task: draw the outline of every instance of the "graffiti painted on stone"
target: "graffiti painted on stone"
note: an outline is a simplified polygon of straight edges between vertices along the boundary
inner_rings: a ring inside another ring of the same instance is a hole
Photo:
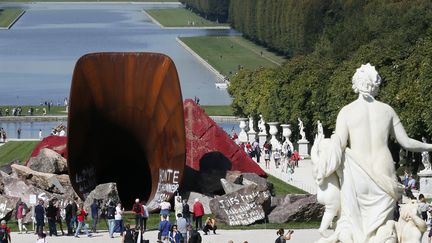
[[[95,174],[95,170],[94,167],[87,167],[78,172],[75,177],[75,182],[79,189],[83,194],[84,197],[88,197],[87,196],[97,185],[95,178],[96,178]]]
[[[178,190],[179,186],[180,172],[179,170],[169,169],[159,169],[159,179],[156,194],[153,201],[148,202],[148,206],[150,210],[159,208],[158,207],[160,202],[167,200]]]
[[[263,191],[255,190],[246,192],[242,189],[234,193],[228,194],[218,198],[213,199],[210,203],[211,208],[213,213],[228,224],[232,226],[237,225],[249,225],[257,221],[261,220],[265,218],[265,213],[262,205],[266,200],[270,198],[270,193],[267,191]]]

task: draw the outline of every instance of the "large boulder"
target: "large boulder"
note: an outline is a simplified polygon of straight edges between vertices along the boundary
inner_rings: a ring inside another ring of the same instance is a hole
[[[269,190],[272,196],[274,196],[275,195],[274,190],[274,185],[266,179],[253,173],[242,173],[243,183],[243,185],[249,185],[254,184],[260,186],[258,187],[262,187],[262,190]]]
[[[56,152],[52,150],[47,148],[43,148],[36,157],[31,157],[27,164],[27,166],[31,168],[33,170],[40,172],[58,174],[62,174],[67,173],[67,163],[66,159]]]
[[[0,195],[0,220],[4,220],[2,219],[8,220],[12,218],[12,216],[17,204],[20,200],[20,199],[16,197],[12,197],[3,195]]]
[[[65,188],[62,185],[57,178],[55,174],[45,173],[32,170],[28,167],[16,164],[13,164],[11,167],[16,176],[31,183],[33,185],[46,191],[54,193],[58,193],[62,194],[66,192]]]
[[[90,209],[90,206],[93,202],[96,199],[101,209],[100,211],[99,209],[99,214],[100,216],[102,212],[104,212],[107,206],[110,202],[114,202],[116,204],[121,201],[118,194],[117,187],[116,183],[104,183],[106,184],[101,184],[91,191],[87,197],[84,202],[84,206],[86,209]]]
[[[220,179],[222,186],[226,194],[228,194],[236,191],[245,187],[244,185],[241,185],[230,182],[225,179]]]
[[[51,193],[43,190],[35,186],[30,184],[26,184],[22,179],[15,176],[3,176],[4,190],[4,195],[6,196],[19,198],[25,203],[30,206],[33,205],[40,199],[44,200],[46,202],[54,198],[58,199],[62,203],[72,199],[78,199],[78,197],[74,191],[66,191],[66,193],[62,194]]]
[[[288,195],[284,198],[280,198],[276,200],[271,204],[281,203],[276,206],[268,216],[269,223],[301,222],[321,219],[324,212],[324,206],[318,203],[317,200],[316,195],[302,195],[296,196]]]
[[[243,176],[241,171],[227,171],[227,173],[225,179],[229,182],[242,185],[243,183]]]
[[[1,166],[0,167],[0,171],[4,172],[5,173],[10,175],[12,173],[12,169],[11,165],[14,164],[20,164],[20,161],[18,160],[14,160],[10,162]]]
[[[193,206],[195,202],[195,199],[198,198],[203,205],[205,214],[211,214],[212,211],[211,210],[209,205],[210,201],[214,198],[195,192],[190,192],[188,196],[186,197],[188,198],[187,203],[189,205],[191,213],[192,211],[193,213]]]
[[[210,201],[210,207],[212,212],[218,220],[229,225],[249,225],[261,220],[265,219],[266,212],[270,209],[270,199],[271,197],[270,192],[257,185],[249,185],[247,187],[225,195],[217,197]]]

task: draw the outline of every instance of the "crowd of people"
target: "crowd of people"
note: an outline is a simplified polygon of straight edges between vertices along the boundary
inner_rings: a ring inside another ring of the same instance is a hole
[[[270,169],[270,162],[273,158],[275,168],[281,170],[281,172],[288,174],[288,181],[294,181],[292,176],[294,172],[296,167],[298,167],[298,163],[301,158],[297,150],[292,151],[292,150],[288,143],[283,144],[277,148],[273,148],[272,144],[267,141],[265,141],[261,149],[260,145],[257,138],[253,143],[248,142],[244,143],[238,140],[238,136],[232,128],[230,135],[231,139],[235,141],[245,152],[250,158],[255,159],[256,163],[261,163],[261,158],[264,157],[265,167],[266,169]]]

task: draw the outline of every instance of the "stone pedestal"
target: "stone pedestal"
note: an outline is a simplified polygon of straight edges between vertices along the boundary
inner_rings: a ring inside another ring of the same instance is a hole
[[[239,142],[243,143],[247,143],[248,141],[248,136],[245,130],[245,129],[247,126],[246,121],[248,121],[248,118],[238,118],[239,122],[240,122],[239,126],[241,130],[240,131],[238,136]]]
[[[259,133],[258,135],[259,141],[259,145],[262,150],[264,144],[267,139],[267,134],[265,133]]]
[[[418,172],[419,180],[419,184],[420,182],[419,189],[419,193],[424,194],[426,198],[432,198],[432,170],[428,170],[430,171],[423,171],[419,173]]]
[[[251,143],[255,142],[257,135],[257,133],[255,131],[251,130],[250,129],[248,133],[247,131],[248,138],[250,143],[253,144]]]
[[[309,157],[309,141],[305,140],[299,140],[298,143],[298,148],[299,146],[298,151],[300,156],[303,157]]]

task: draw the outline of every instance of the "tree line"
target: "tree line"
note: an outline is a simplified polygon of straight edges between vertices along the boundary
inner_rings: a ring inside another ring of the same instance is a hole
[[[181,2],[187,6],[185,7],[194,11],[200,15],[205,18],[213,21],[217,21],[223,23],[227,21],[228,17],[228,12],[230,0],[182,0]]]
[[[264,114],[265,120],[296,124],[299,116],[303,121],[310,141],[318,120],[322,121],[326,135],[330,135],[335,126],[336,117],[340,108],[357,98],[351,88],[351,79],[357,67],[368,62],[375,66],[383,79],[380,92],[377,99],[390,104],[398,113],[409,135],[418,139],[425,135],[431,141],[432,135],[432,65],[432,1],[428,0],[286,0],[232,0],[228,1],[188,0],[189,6],[210,6],[210,2],[219,2],[220,11],[227,14],[227,20],[246,37],[288,57],[284,65],[275,69],[265,68],[254,70],[243,70],[231,80],[231,84],[228,91],[233,98],[232,106],[236,115],[240,116]],[[294,135],[298,134],[297,125],[293,125]]]
[[[376,67],[383,79],[380,92],[377,99],[389,104],[396,110],[410,135],[418,139],[424,136],[432,139],[432,95],[430,91],[432,87],[432,2],[427,0],[405,0],[335,1],[323,2],[321,7],[313,6],[326,12],[318,14],[319,21],[312,35],[299,42],[304,49],[292,49],[293,56],[281,67],[274,69],[264,68],[257,70],[244,70],[232,80],[229,92],[233,98],[232,106],[237,115],[262,114],[268,120],[277,121],[295,124],[298,116],[303,119],[310,140],[315,129],[315,120],[322,120],[327,137],[334,128],[337,114],[342,107],[357,98],[351,88],[351,79],[356,69],[362,64],[369,62]],[[274,1],[279,3],[288,1]]]

